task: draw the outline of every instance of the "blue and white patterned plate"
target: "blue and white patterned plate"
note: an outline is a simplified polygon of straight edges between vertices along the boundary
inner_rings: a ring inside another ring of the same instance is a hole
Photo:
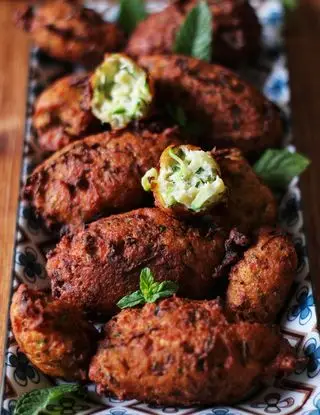
[[[309,358],[306,368],[272,384],[247,400],[233,407],[193,408],[160,407],[143,404],[136,401],[121,401],[110,398],[99,398],[95,393],[94,385],[89,385],[89,393],[91,400],[85,403],[65,398],[55,405],[54,415],[89,414],[119,415],[162,414],[234,415],[247,414],[289,414],[320,415],[320,339],[316,327],[316,316],[308,263],[300,202],[301,197],[297,178],[290,185],[280,204],[279,220],[282,226],[293,235],[299,259],[299,264],[292,297],[281,319],[281,328],[283,333],[301,354]],[[284,14],[280,0],[251,0],[263,27],[264,52],[260,62],[253,68],[242,68],[240,72],[245,77],[259,86],[266,96],[280,106],[286,116],[290,119],[288,74],[281,36]],[[50,247],[50,236],[41,227],[27,202],[20,201],[17,220],[16,243],[12,281],[13,291],[22,282],[36,288],[44,288],[49,285],[45,272],[45,253]],[[19,349],[13,337],[9,323],[8,336],[1,394],[1,415],[12,415],[18,395],[35,389],[56,385],[60,380],[46,377],[33,366]],[[56,78],[71,70],[71,66],[50,60],[42,55],[37,49],[32,49],[30,59],[29,84],[21,186],[25,181],[27,176],[41,159],[41,155],[31,123],[32,108],[35,98],[43,88]],[[117,8],[114,3],[107,7],[105,2],[99,9],[108,19],[113,19],[117,13]],[[148,1],[149,11],[156,11],[164,7],[164,1]],[[290,134],[288,132],[285,143],[290,145]]]

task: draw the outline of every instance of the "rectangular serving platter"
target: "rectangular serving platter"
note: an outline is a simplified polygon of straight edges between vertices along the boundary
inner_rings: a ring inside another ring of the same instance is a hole
[[[281,317],[280,324],[282,332],[297,349],[300,355],[308,357],[308,364],[304,369],[283,379],[275,379],[272,384],[257,392],[246,400],[234,406],[220,406],[209,408],[194,407],[190,408],[162,407],[144,404],[134,400],[120,401],[110,397],[101,398],[96,395],[94,385],[88,385],[89,397],[86,402],[69,399],[59,401],[55,407],[54,415],[87,414],[126,415],[173,413],[184,415],[190,414],[213,415],[268,414],[289,414],[320,415],[320,342],[308,263],[306,252],[306,241],[303,232],[303,219],[300,207],[301,196],[298,184],[298,179],[294,179],[279,204],[279,222],[293,237],[298,255],[298,268],[290,299]],[[286,61],[281,35],[284,17],[283,9],[280,0],[253,0],[252,2],[263,28],[263,52],[260,61],[253,67],[240,69],[241,75],[260,88],[266,96],[279,106],[288,122],[288,126],[285,143],[291,150],[295,150],[291,143],[290,124],[290,94]],[[14,260],[12,272],[12,294],[21,282],[40,289],[47,288],[49,284],[45,272],[45,254],[52,245],[49,234],[42,229],[27,201],[20,200],[17,215]],[[43,158],[37,144],[37,138],[32,128],[31,118],[35,99],[42,90],[55,79],[69,72],[82,70],[46,57],[34,47],[30,53],[29,78],[23,158],[20,182],[22,187],[28,175]],[[13,337],[8,320],[5,362],[0,393],[1,415],[12,415],[17,398],[22,394],[34,389],[49,387],[61,383],[61,379],[52,379],[39,372],[19,349]],[[95,8],[103,14],[107,20],[113,20],[117,14],[116,2],[106,2],[98,5],[94,2],[87,2],[89,7]],[[148,1],[148,11],[154,12],[163,9],[165,1]]]

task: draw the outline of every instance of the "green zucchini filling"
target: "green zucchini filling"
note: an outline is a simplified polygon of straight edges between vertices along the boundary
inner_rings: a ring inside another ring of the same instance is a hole
[[[91,104],[92,112],[98,119],[104,123],[108,123],[115,129],[122,128],[134,120],[143,118],[148,112],[152,99],[152,95],[148,81],[147,73],[128,57],[118,54],[113,54],[107,56],[102,64],[96,70],[92,78],[93,96]]]
[[[221,177],[219,167],[210,153],[196,149],[190,149],[186,146],[181,146],[168,149],[168,157],[165,158],[167,165],[160,164],[160,171],[158,172],[154,169],[150,169],[142,179],[142,185],[146,191],[151,189],[153,183],[157,185],[157,191],[160,195],[165,207],[171,207],[176,204],[180,204],[193,211],[198,212],[202,211],[222,201],[226,192],[226,187]]]

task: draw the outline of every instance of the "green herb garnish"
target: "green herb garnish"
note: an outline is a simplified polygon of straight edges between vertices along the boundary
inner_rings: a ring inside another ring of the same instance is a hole
[[[145,19],[147,15],[146,9],[145,8],[145,4],[143,0],[120,0],[120,7],[118,19],[119,24],[126,34],[131,34],[137,25],[140,21]]]
[[[14,415],[38,415],[48,413],[50,413],[50,406],[54,402],[58,401],[66,395],[70,395],[84,398],[83,397],[83,389],[79,385],[73,384],[64,384],[55,387],[43,389],[37,389],[27,393],[21,396],[17,402],[14,411]]]
[[[258,176],[260,176],[265,183],[271,187],[277,189],[283,189],[287,187],[290,182],[295,176],[299,176],[308,166],[310,163],[309,159],[301,154],[296,152],[292,153],[286,149],[267,149],[253,167]]]
[[[207,61],[211,61],[212,57],[213,17],[210,9],[206,1],[200,0],[198,4],[190,11],[185,20],[178,31],[173,49],[174,53],[190,56]]]
[[[162,298],[169,297],[176,293],[178,289],[178,285],[172,281],[164,281],[160,283],[155,281],[152,273],[149,268],[144,268],[140,274],[140,289],[122,298],[117,304],[118,307],[122,309],[136,306],[136,305],[148,303],[152,303]]]

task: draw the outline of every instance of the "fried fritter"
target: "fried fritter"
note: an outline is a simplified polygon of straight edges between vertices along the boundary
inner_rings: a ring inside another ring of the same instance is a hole
[[[92,66],[96,65],[102,60],[104,53],[118,50],[122,45],[124,40],[124,36],[120,29],[114,24],[105,22],[99,14],[93,10],[81,6],[80,2],[69,0],[52,0],[41,5],[36,8],[31,6],[22,7],[17,13],[16,22],[19,27],[30,33],[35,44],[52,57],[59,59]]]
[[[217,207],[212,213],[216,221],[225,228],[231,228],[236,227],[245,233],[250,232],[264,225],[271,225],[275,224],[277,217],[277,205],[276,200],[270,189],[264,184],[261,181],[238,149],[226,149],[213,151],[213,156],[217,162],[221,170],[221,176],[228,189],[228,194],[226,206]]]
[[[10,312],[13,333],[20,348],[27,356],[34,365],[47,375],[62,377],[68,380],[86,380],[90,360],[95,351],[96,342],[98,338],[95,328],[85,320],[76,307],[54,301],[45,293],[33,290],[22,284],[14,294]]]
[[[48,254],[47,270],[51,281],[53,297],[81,307],[85,310],[109,314],[117,310],[116,304],[122,297],[131,293],[139,288],[139,275],[142,268],[149,267],[158,281],[171,280],[179,284],[179,295],[198,299],[212,297],[215,283],[214,275],[215,267],[220,264],[224,256],[224,233],[214,226],[197,227],[178,221],[156,208],[144,208],[127,213],[112,216],[92,223],[83,230],[64,236],[55,249]]]
[[[208,4],[213,15],[214,60],[227,65],[234,66],[241,62],[250,60],[258,56],[260,45],[260,26],[254,11],[247,0],[225,0],[221,1],[209,0]],[[140,23],[132,35],[128,43],[126,51],[134,57],[159,54],[171,54],[179,28],[192,8],[196,6],[197,0],[181,0],[175,2],[167,7],[164,11],[151,15],[145,20]]]
[[[121,399],[135,399],[170,406],[180,405],[187,406],[197,404],[209,405],[221,403],[230,404],[243,398],[266,377],[294,371],[296,364],[295,353],[286,340],[282,339],[277,329],[255,323],[242,322],[230,325],[216,301],[193,301],[171,297],[156,304],[147,304],[141,309],[126,309],[111,320],[105,327],[105,338],[100,344],[90,366],[89,375],[90,379],[98,384],[98,392],[111,392]]]
[[[198,147],[190,145],[181,145],[179,146],[170,146],[161,154],[159,165],[147,171],[143,177],[141,182],[145,191],[152,191],[155,199],[155,205],[169,214],[180,217],[199,216],[208,214],[215,205],[222,203],[225,197],[226,192],[226,188],[222,179],[220,170],[218,165],[210,152],[203,151]]]
[[[98,215],[107,215],[121,211],[127,211],[144,204],[147,196],[140,183],[142,175],[151,167],[157,163],[162,152],[169,144],[181,144],[176,129],[167,129],[160,133],[153,133],[147,130],[108,132],[89,137],[69,145],[37,167],[27,181],[23,195],[30,200],[36,211],[44,220],[48,228],[54,225],[78,225],[92,220]]]
[[[292,284],[297,265],[297,257],[294,245],[288,236],[284,232],[279,229],[269,228],[263,228],[258,231],[255,244],[246,251],[243,259],[238,262],[232,269],[230,273],[230,280],[227,295],[227,308],[231,315],[241,319],[266,323],[270,323],[274,322],[288,295]]]
[[[39,145],[43,151],[53,152],[58,150],[65,146],[71,142],[84,137],[101,129],[99,121],[95,118],[86,102],[86,91],[89,86],[88,74],[74,74],[62,78],[58,80],[52,85],[45,89],[36,101],[33,118],[33,124],[37,132]]]
[[[155,81],[155,85],[159,100],[166,104],[170,96],[170,102],[174,105],[181,106],[186,112],[188,119],[196,120],[199,128],[199,145],[204,149],[210,150],[214,147],[236,147],[242,150],[246,155],[255,156],[265,149],[278,146],[281,140],[283,131],[279,110],[256,89],[242,80],[233,72],[220,66],[210,64],[193,58],[182,56],[159,56],[147,56],[139,59],[139,63],[147,69]]]

